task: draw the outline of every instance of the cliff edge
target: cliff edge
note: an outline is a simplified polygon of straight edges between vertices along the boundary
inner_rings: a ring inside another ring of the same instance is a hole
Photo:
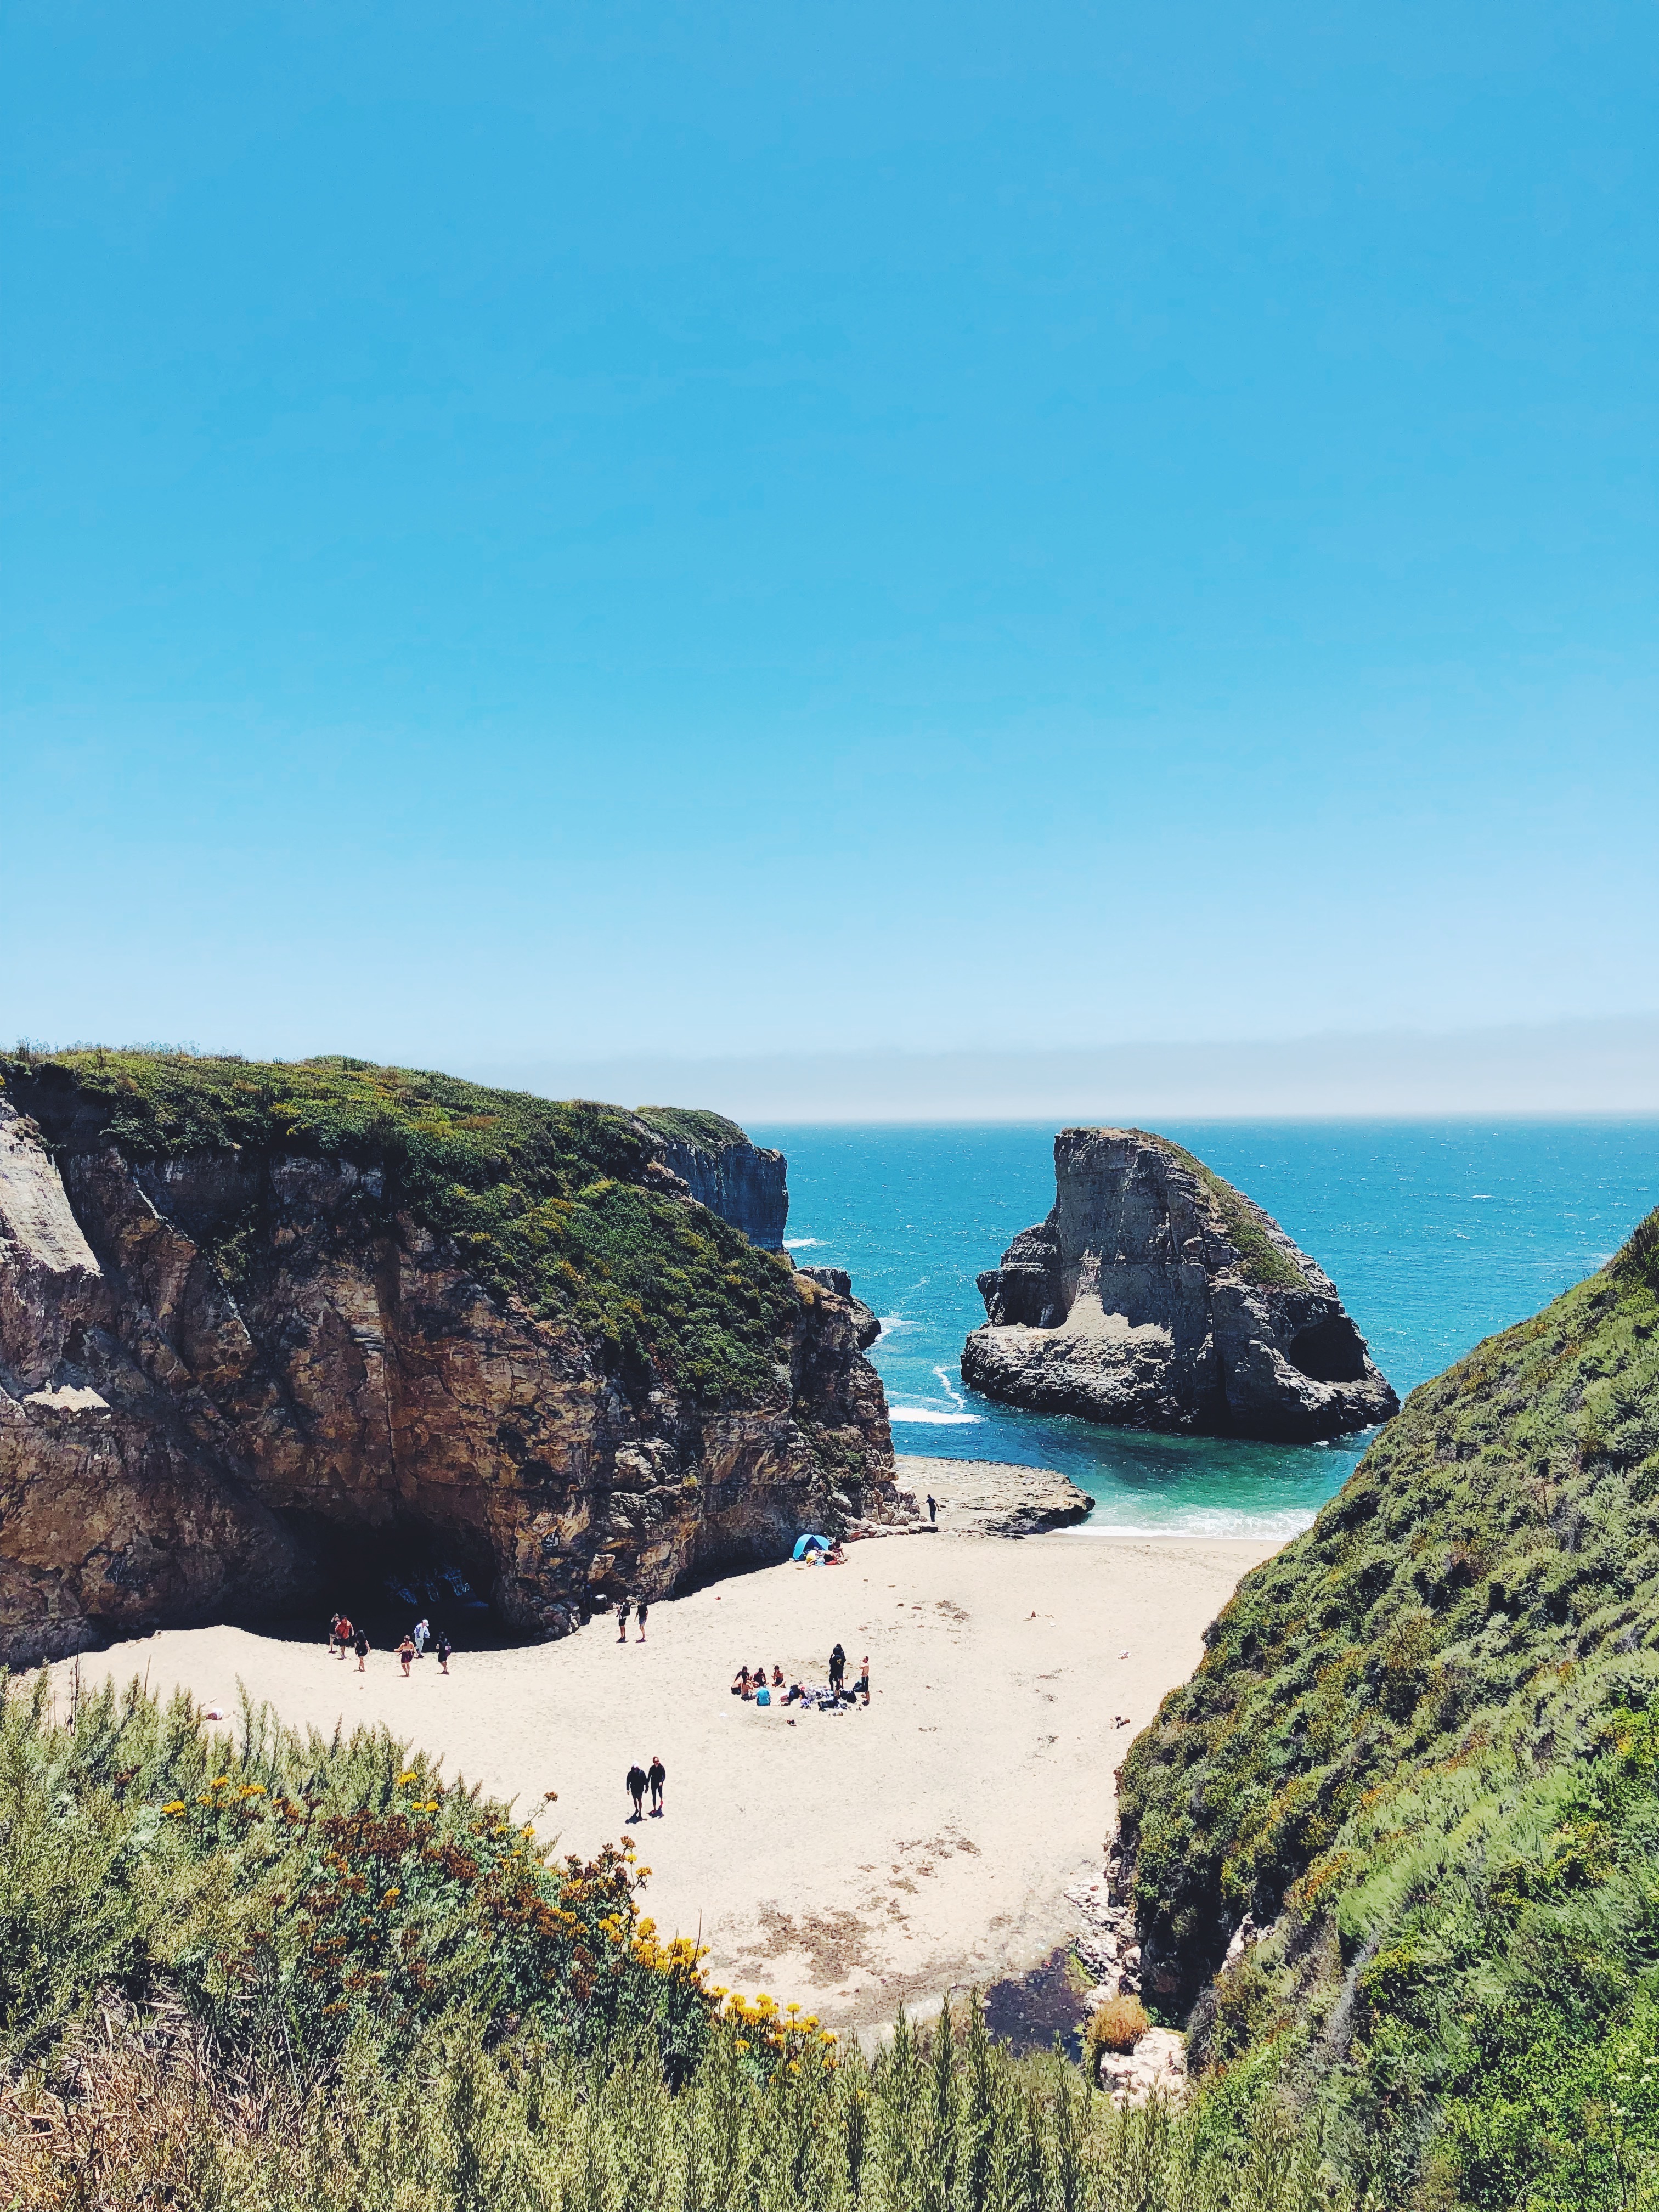
[[[463,1577],[511,1626],[556,1636],[622,1595],[653,1596],[730,1561],[778,1556],[800,1528],[899,1515],[882,1386],[857,1349],[849,1310],[685,1194],[653,1128],[618,1108],[553,1102],[345,1059],[283,1065],[91,1051],[0,1060],[0,1658],[22,1664],[161,1626],[354,1604],[396,1564]]]
[[[1398,1397],[1377,1370],[1331,1281],[1260,1207],[1170,1140],[1139,1130],[1069,1128],[1055,1138],[1056,1203],[1045,1222],[1018,1236],[998,1267],[977,1277],[988,1321],[968,1338],[960,1363],[964,1381],[987,1395],[1031,1408],[1132,1426],[1294,1442],[1328,1437],[1376,1424],[1398,1411]]]
[[[637,1118],[661,1139],[663,1163],[685,1182],[690,1195],[745,1235],[757,1249],[781,1252],[787,1215],[787,1160],[781,1152],[755,1146],[739,1126],[709,1110],[642,1106]]]

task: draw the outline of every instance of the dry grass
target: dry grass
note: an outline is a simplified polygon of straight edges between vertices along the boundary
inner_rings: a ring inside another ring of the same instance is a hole
[[[1148,2015],[1137,1996],[1121,1995],[1107,2001],[1092,2013],[1087,2025],[1086,2043],[1092,2052],[1103,2049],[1118,2052],[1129,2052],[1151,2025]]]

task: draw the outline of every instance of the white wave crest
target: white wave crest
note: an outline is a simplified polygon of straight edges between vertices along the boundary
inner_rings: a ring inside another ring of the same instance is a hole
[[[940,1425],[981,1425],[983,1418],[963,1411],[947,1411],[933,1408],[910,1408],[890,1407],[889,1418],[891,1424],[902,1422]]]
[[[818,1247],[822,1241],[814,1237],[801,1237],[792,1239],[787,1238],[783,1240],[784,1249],[793,1250]]]

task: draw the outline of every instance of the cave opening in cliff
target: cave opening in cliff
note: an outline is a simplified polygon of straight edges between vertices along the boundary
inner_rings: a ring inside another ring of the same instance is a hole
[[[512,1632],[489,1600],[495,1565],[487,1540],[463,1526],[441,1525],[406,1511],[374,1526],[295,1509],[282,1516],[313,1561],[317,1598],[324,1622],[337,1609],[343,1612],[378,1644],[397,1641],[418,1617],[428,1618],[434,1633],[444,1628],[462,1648],[523,1638]]]
[[[1346,1315],[1335,1314],[1296,1334],[1287,1348],[1290,1362],[1312,1380],[1326,1382],[1357,1382],[1364,1373],[1365,1345]]]

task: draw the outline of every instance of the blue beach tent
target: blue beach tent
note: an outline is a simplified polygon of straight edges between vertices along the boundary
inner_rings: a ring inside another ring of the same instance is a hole
[[[800,1561],[810,1551],[817,1550],[827,1553],[830,1548],[830,1541],[817,1534],[805,1534],[799,1538],[794,1546],[793,1556],[794,1560]]]

